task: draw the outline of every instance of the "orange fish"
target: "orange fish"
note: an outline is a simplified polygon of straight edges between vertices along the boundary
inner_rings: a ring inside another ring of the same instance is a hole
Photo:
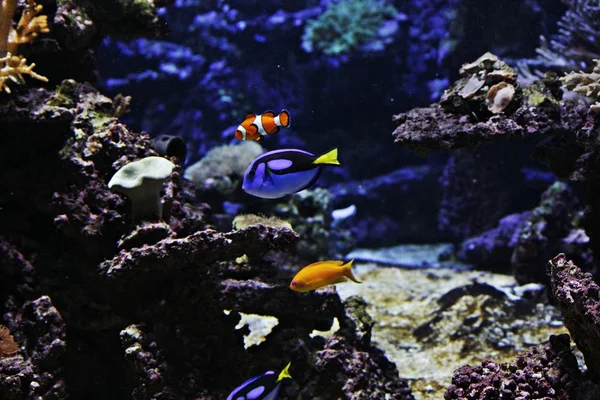
[[[322,261],[311,264],[305,267],[297,273],[290,284],[290,289],[299,292],[309,292],[326,286],[332,284],[341,283],[347,281],[347,278],[357,283],[362,283],[355,278],[351,270],[354,259],[345,264],[341,261],[330,260],[328,261]]]
[[[235,133],[235,137],[240,140],[253,140],[257,141],[262,139],[262,136],[271,135],[277,133],[280,129],[280,127],[289,127],[291,120],[289,112],[287,110],[283,109],[276,117],[273,111],[266,111],[262,114],[258,116],[252,113],[247,114],[243,122],[238,127]]]

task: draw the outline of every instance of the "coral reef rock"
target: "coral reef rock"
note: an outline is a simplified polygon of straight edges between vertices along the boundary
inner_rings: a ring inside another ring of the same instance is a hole
[[[38,295],[33,287],[35,283],[33,266],[14,246],[2,241],[0,245],[0,259],[3,265],[2,275],[2,294],[0,306],[2,321],[6,324],[5,333],[0,341],[0,398],[10,400],[43,398],[64,399],[68,398],[65,384],[66,372],[65,364],[67,347],[67,335],[65,322],[49,297],[45,295]],[[7,353],[7,347],[2,342],[8,339],[16,342],[16,352]],[[10,332],[14,338],[6,336]]]
[[[509,113],[517,108],[521,99],[521,89],[516,82],[516,72],[504,62],[499,60],[497,56],[488,52],[483,55],[474,62],[463,65],[460,70],[461,78],[445,91],[440,101],[440,105],[445,111],[462,114],[472,114],[484,119],[494,114]]]
[[[568,261],[564,254],[560,254],[548,262],[548,267],[551,277],[552,292],[564,318],[566,326],[569,330],[578,348],[584,356],[588,370],[596,379],[600,378],[600,350],[597,344],[600,340],[600,320],[599,303],[600,286],[594,282],[591,274],[582,272],[572,261]]]
[[[291,362],[293,381],[282,388],[282,398],[296,398],[301,390],[305,398],[375,399],[379,398],[412,399],[406,380],[400,377],[396,368],[369,340],[368,327],[354,327],[352,318],[333,287],[303,295],[287,289],[293,273],[265,260],[268,252],[287,251],[301,239],[289,228],[257,224],[224,233],[212,229],[210,208],[196,199],[194,188],[181,175],[181,161],[172,156],[173,170],[159,190],[163,211],[161,221],[134,222],[129,198],[111,191],[107,184],[116,171],[134,161],[156,155],[149,135],[131,132],[119,119],[124,100],[107,98],[89,85],[65,80],[54,90],[23,88],[0,104],[0,124],[4,127],[0,147],[7,150],[0,160],[0,168],[5,171],[0,200],[0,262],[0,301],[1,325],[5,325],[22,351],[0,360],[0,397],[8,399],[118,398],[147,399],[223,399],[237,383],[255,374]],[[278,322],[262,343],[247,350],[243,344],[248,328],[235,329],[244,313],[276,318]],[[318,218],[331,218],[328,195],[297,203],[300,214]],[[311,336],[312,330],[327,331],[337,319],[342,328],[328,340]],[[310,241],[310,230],[300,231]]]
[[[510,364],[501,364],[486,359],[481,365],[473,367],[466,365],[456,370],[452,379],[452,384],[444,395],[444,400],[453,400],[476,399],[482,400],[503,399],[591,399],[596,398],[600,386],[582,380],[576,359],[571,350],[569,336],[565,334],[551,336],[549,342],[542,346],[536,347],[520,355]]]

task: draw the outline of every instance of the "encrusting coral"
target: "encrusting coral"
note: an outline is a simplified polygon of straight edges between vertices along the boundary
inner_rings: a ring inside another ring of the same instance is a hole
[[[288,222],[274,216],[268,217],[262,215],[248,214],[240,214],[235,217],[233,221],[233,227],[237,230],[244,229],[250,226],[257,225],[269,226],[279,228],[285,228],[293,230],[292,225]]]
[[[439,103],[445,111],[461,114],[473,113],[485,120],[489,115],[512,111],[518,107],[521,96],[521,90],[516,81],[516,72],[509,66],[492,53],[487,52],[473,62],[465,64],[460,69],[461,78],[445,91]]]
[[[42,81],[47,82],[47,78],[34,72],[35,62],[27,66],[27,60],[22,56],[16,54],[19,45],[28,43],[34,39],[41,33],[48,33],[47,15],[39,15],[44,6],[37,4],[35,0],[28,0],[27,7],[23,12],[19,21],[16,27],[13,26],[13,18],[16,11],[18,0],[0,0],[0,89],[10,93],[12,92],[6,83],[10,80],[16,83],[24,83],[23,75],[28,75],[35,79]]]
[[[592,72],[588,73],[582,71],[576,72],[572,72],[560,78],[564,88],[575,92],[596,101],[595,103],[590,106],[591,111],[600,112],[600,59],[595,59],[596,66],[593,68]]]
[[[11,356],[19,352],[19,346],[15,341],[8,328],[0,324],[0,359],[2,358]]]

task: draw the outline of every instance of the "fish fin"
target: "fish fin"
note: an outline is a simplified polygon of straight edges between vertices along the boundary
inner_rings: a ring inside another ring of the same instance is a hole
[[[334,284],[343,283],[348,281],[348,277],[347,279],[345,276],[341,276],[338,278],[333,282],[332,283]]]
[[[269,110],[266,111],[262,113],[263,116],[268,116],[272,118],[275,118],[275,113],[273,111]]]
[[[258,126],[256,124],[252,123],[248,128],[247,131],[247,135],[254,135],[258,133]]]
[[[280,381],[272,391],[265,395],[265,397],[261,397],[262,400],[277,400],[278,396],[282,384]]]
[[[291,366],[291,362],[289,362],[280,373],[278,377],[277,382],[278,382],[284,379],[284,378],[288,378],[292,379],[291,375],[289,373],[289,367]]]
[[[312,164],[321,165],[340,165],[339,161],[337,160],[338,154],[338,149],[334,148],[315,159],[312,163]]]
[[[245,381],[232,391],[230,395],[229,395],[227,399],[232,399],[236,397],[234,396],[253,382],[259,379],[263,375],[259,375],[254,377],[253,377]]]
[[[243,140],[242,132],[238,129],[239,130],[236,130],[235,134],[235,138],[239,140]]]
[[[249,119],[252,118],[252,119],[256,118],[256,114],[252,113],[247,113],[244,118],[244,121]]]
[[[324,264],[330,264],[337,265],[341,267],[344,263],[343,261],[339,260],[323,260],[325,261],[320,261],[310,264],[304,268],[319,267]]]
[[[282,126],[285,127],[289,127],[291,123],[291,118],[289,113],[290,112],[283,108],[279,115],[279,120]]]
[[[354,261],[354,259],[353,259],[343,266],[345,270],[344,273],[345,277],[349,278],[351,280],[357,283],[362,283],[362,281],[359,281],[353,274],[351,267]]]

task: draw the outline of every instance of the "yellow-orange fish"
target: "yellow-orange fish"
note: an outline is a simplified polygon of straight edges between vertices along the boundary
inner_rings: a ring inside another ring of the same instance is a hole
[[[290,284],[291,289],[298,292],[307,292],[315,290],[331,284],[341,283],[347,281],[347,278],[357,283],[363,283],[355,278],[351,270],[351,267],[354,260],[350,260],[346,265],[343,261],[328,260],[330,261],[322,261],[311,264],[305,267],[297,273]]]

